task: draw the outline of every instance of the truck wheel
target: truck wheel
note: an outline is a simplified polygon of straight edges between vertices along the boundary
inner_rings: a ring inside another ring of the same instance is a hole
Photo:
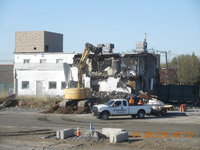
[[[106,120],[108,120],[109,116],[109,113],[107,112],[103,112],[101,116],[101,119]]]
[[[132,118],[136,118],[137,115],[131,115]]]
[[[163,109],[161,112],[161,116],[165,116],[167,112],[167,109]]]
[[[141,119],[145,117],[145,112],[142,110],[140,110],[137,115],[138,115],[138,118]]]

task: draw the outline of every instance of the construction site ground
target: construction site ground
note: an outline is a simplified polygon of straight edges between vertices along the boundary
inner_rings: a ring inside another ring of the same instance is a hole
[[[44,114],[39,112],[42,110],[32,109],[11,108],[7,109],[0,109],[0,150],[47,150],[76,149],[78,150],[83,149],[96,149],[94,150],[107,149],[115,150],[128,149],[142,150],[146,149],[153,150],[157,149],[158,150],[163,149],[184,150],[188,149],[199,150],[200,144],[200,110],[198,109],[185,112],[171,111],[164,117],[147,116],[145,119],[132,119],[130,116],[110,117],[110,120],[100,120],[92,116],[92,114]],[[96,141],[98,142],[86,141],[84,139],[74,140],[77,138],[71,138],[63,140],[57,140],[55,137],[51,138],[51,135],[55,135],[56,131],[60,129],[71,128],[80,128],[81,133],[89,129],[90,122],[93,122],[93,128],[100,131],[103,128],[125,128],[129,133],[129,140],[121,143],[112,144],[107,141]],[[43,138],[50,135],[50,138]],[[133,133],[136,137],[132,137]]]

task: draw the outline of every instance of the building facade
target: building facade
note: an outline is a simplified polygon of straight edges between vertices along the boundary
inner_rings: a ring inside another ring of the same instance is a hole
[[[55,33],[44,31],[34,31],[32,32],[16,32],[16,44],[14,60],[14,90],[16,94],[20,96],[25,95],[33,95],[40,96],[44,95],[51,96],[64,96],[64,90],[70,81],[78,81],[78,67],[80,60],[82,54],[74,53],[63,53],[63,38],[62,34]],[[114,91],[127,93],[134,92],[136,93],[141,90],[145,92],[154,93],[155,87],[159,80],[158,61],[156,57],[147,52],[147,48],[146,35],[145,39],[142,43],[143,46],[137,49],[137,53],[123,54],[117,53],[113,53],[114,48],[114,44],[100,44],[96,46],[102,48],[102,53],[97,55],[92,53],[89,54],[83,73],[83,81],[84,86],[89,88],[93,91],[97,92],[101,91],[110,92]]]
[[[63,96],[64,94],[64,90],[66,87],[66,76],[65,78],[63,63],[72,64],[73,62],[74,53],[15,53],[14,60],[15,60],[14,71],[14,77],[15,93],[19,95],[19,96],[26,95],[35,95],[40,96],[44,95],[55,96]],[[73,78],[76,82],[77,80],[77,68],[72,67],[71,70],[72,70]]]
[[[37,96],[45,95],[60,96],[64,95],[64,90],[66,87],[66,79],[64,74],[63,63],[72,64],[74,55],[73,53],[63,53],[63,36],[62,34],[45,31],[26,31],[22,32],[16,32],[15,37],[14,73],[14,92],[20,96],[25,95],[39,95]],[[71,69],[76,72],[78,69]],[[75,75],[75,81],[77,79]]]

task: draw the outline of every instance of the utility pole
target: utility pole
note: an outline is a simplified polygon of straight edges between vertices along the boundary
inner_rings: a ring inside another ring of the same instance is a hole
[[[169,83],[169,79],[168,68],[168,64],[167,55],[167,51],[165,51],[165,55],[166,63],[166,85],[170,84]]]
[[[156,50],[152,48],[150,51],[155,52],[153,53],[157,52],[158,53],[165,54],[166,67],[165,78],[166,85],[170,84],[169,83],[169,79],[168,68],[168,61],[167,56],[169,52],[170,54],[170,51],[167,52],[167,51]]]

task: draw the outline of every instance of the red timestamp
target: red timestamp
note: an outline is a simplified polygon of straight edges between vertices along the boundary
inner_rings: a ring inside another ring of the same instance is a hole
[[[175,132],[171,132],[173,133],[169,132],[148,132],[146,131],[142,133],[144,134],[140,134],[140,132],[134,132],[136,131],[132,132],[132,134],[133,138],[137,137],[150,138],[192,138],[193,136],[193,132],[179,132],[181,131]],[[140,136],[143,135],[145,136]]]

